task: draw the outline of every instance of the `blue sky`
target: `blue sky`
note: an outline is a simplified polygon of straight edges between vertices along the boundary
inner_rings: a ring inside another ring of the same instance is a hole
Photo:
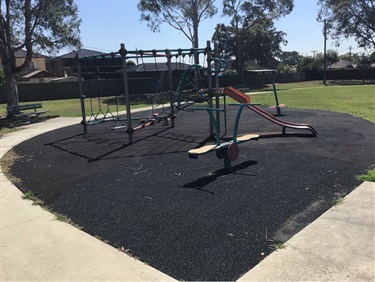
[[[163,49],[190,48],[191,44],[182,33],[165,24],[161,26],[161,33],[154,33],[148,29],[146,22],[140,22],[140,13],[137,9],[138,0],[75,0],[79,7],[79,14],[82,20],[81,33],[84,48],[107,52],[117,51],[120,47],[120,43],[125,43],[127,50],[144,49]],[[292,13],[275,23],[277,28],[287,33],[287,38],[288,42],[287,46],[282,46],[282,51],[296,51],[304,55],[313,55],[313,51],[323,52],[324,41],[323,36],[323,23],[317,22],[316,20],[318,9],[317,0],[295,0],[295,7]],[[228,23],[228,19],[221,16],[221,0],[215,1],[219,9],[219,13],[213,18],[202,22],[199,31],[199,41],[200,47],[206,47],[206,40],[210,40],[214,31],[216,24],[221,23]],[[341,54],[349,52],[350,45],[353,53],[364,51],[358,47],[354,40],[350,40],[344,40],[339,47],[335,47],[333,40],[328,40],[326,48],[336,50]]]

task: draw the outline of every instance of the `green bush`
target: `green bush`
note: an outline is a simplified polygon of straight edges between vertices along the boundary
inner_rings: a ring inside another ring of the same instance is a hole
[[[237,75],[237,71],[233,69],[231,70],[227,70],[224,72],[222,73],[225,75],[229,75],[227,76],[232,75]]]
[[[2,69],[0,69],[0,86],[4,84],[5,81],[4,77],[4,73]]]
[[[277,73],[285,73],[283,74],[294,72],[294,70],[291,66],[284,64],[279,64],[277,67]]]
[[[307,80],[317,80],[321,78],[321,74],[323,70],[324,66],[323,60],[310,57],[301,57],[298,63],[297,67],[297,71],[301,72],[305,72]]]

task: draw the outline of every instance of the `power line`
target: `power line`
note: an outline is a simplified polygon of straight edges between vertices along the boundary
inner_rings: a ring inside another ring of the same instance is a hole
[[[290,39],[287,40],[290,41],[298,38],[303,36],[316,30],[317,29],[322,27],[321,25],[304,33]]]

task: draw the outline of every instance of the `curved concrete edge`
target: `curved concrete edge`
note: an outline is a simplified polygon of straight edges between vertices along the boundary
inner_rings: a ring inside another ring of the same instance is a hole
[[[374,271],[375,233],[374,219],[375,207],[375,183],[365,182],[344,198],[343,203],[335,206],[326,212],[308,226],[287,241],[286,248],[274,252],[237,281],[244,281],[375,281]]]
[[[54,215],[38,206],[34,206],[31,201],[23,200],[21,191],[11,184],[1,171],[0,178],[1,187],[0,192],[0,277],[1,281],[19,280],[36,281],[50,281],[54,280],[65,281],[107,281],[111,280],[124,281],[175,281],[171,277],[114,248],[68,224],[56,220]],[[17,144],[45,132],[81,122],[76,118],[56,118],[40,123],[27,125],[24,129],[1,137],[1,146],[0,157]]]

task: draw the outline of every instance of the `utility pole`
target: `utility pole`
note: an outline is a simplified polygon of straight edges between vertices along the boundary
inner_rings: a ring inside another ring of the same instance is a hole
[[[323,84],[326,85],[326,78],[327,62],[326,49],[327,33],[327,21],[328,20],[324,19],[324,67],[323,80]]]
[[[349,58],[351,58],[352,52],[352,46],[350,46],[349,49]]]
[[[138,66],[139,65],[138,56],[138,51],[136,46],[135,49],[137,51],[136,54],[136,65]]]
[[[315,60],[315,55],[317,52],[317,50],[313,50],[311,52],[313,53],[313,57]]]

